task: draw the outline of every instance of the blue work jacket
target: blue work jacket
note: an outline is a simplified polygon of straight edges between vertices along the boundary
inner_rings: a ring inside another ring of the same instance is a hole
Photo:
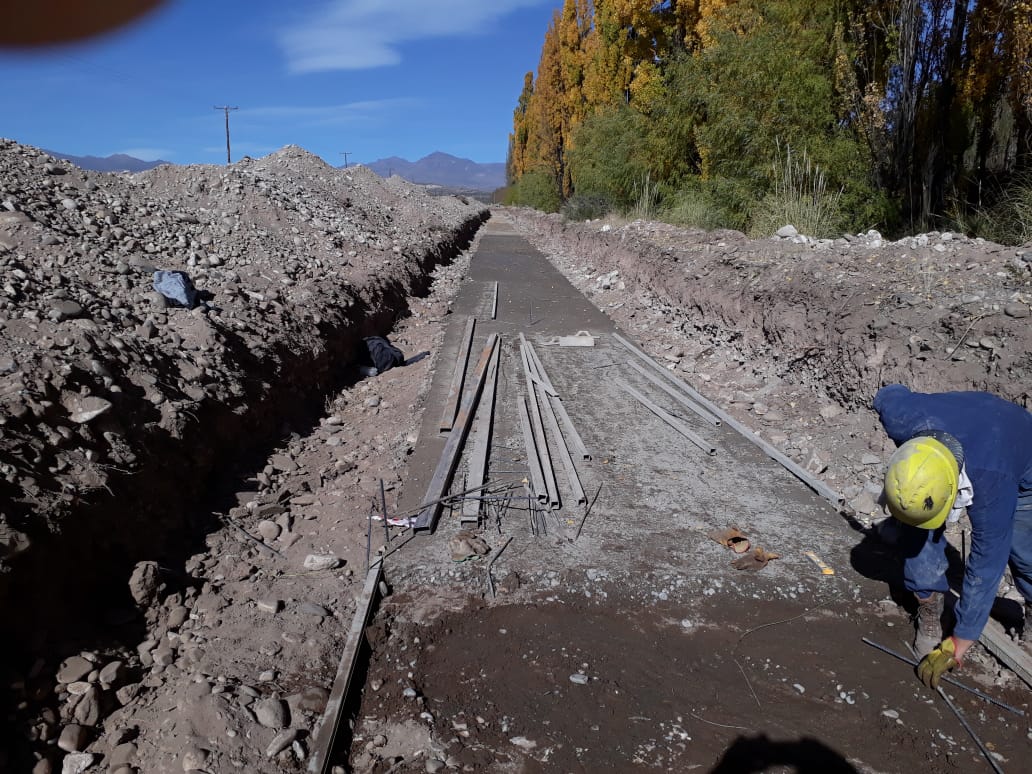
[[[967,509],[972,529],[971,549],[966,567],[960,601],[956,605],[955,636],[972,640],[978,639],[987,620],[1011,551],[1015,509],[1019,493],[1032,491],[1032,414],[1020,406],[987,392],[916,393],[901,384],[882,387],[875,396],[873,405],[888,436],[898,445],[929,430],[945,431],[959,440],[964,451],[965,467],[973,488],[973,502]]]

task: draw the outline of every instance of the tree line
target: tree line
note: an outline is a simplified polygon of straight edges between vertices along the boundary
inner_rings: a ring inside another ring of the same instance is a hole
[[[1032,240],[1032,0],[565,0],[547,29],[536,74],[527,73],[515,110],[508,151],[506,201],[587,218],[612,209],[710,228],[731,227],[763,234],[790,215],[815,236],[872,227],[891,232],[954,228],[1010,242]]]

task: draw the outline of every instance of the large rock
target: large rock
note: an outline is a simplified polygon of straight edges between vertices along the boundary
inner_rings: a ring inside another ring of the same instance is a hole
[[[157,563],[152,561],[143,561],[136,565],[130,578],[129,585],[131,595],[138,605],[144,608],[149,607],[156,599],[160,584],[160,571]]]

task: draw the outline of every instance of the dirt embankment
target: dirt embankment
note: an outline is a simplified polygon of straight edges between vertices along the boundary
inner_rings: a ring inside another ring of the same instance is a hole
[[[198,506],[227,511],[238,502],[223,481],[254,470],[254,496],[272,509],[310,489],[307,484],[281,485],[291,472],[267,464],[267,456],[291,429],[313,427],[337,390],[353,381],[352,364],[365,335],[385,335],[408,310],[414,296],[426,296],[434,267],[451,262],[470,242],[488,213],[481,204],[451,197],[433,198],[397,178],[386,181],[361,167],[340,171],[293,145],[260,160],[246,159],[229,167],[163,167],[135,176],[86,172],[9,140],[0,140],[0,566],[0,618],[18,700],[55,706],[52,690],[68,701],[59,714],[69,721],[81,694],[69,695],[47,655],[66,656],[71,643],[93,642],[94,653],[108,645],[103,616],[146,595],[147,578],[130,589],[130,574],[141,559],[190,585],[184,562],[220,524]],[[154,270],[185,271],[199,295],[193,308],[181,307],[153,287]],[[92,705],[110,712],[116,689],[128,682],[123,670],[109,684],[91,680]],[[39,745],[52,747],[62,725],[51,711],[32,734]],[[83,738],[60,749],[79,749],[92,734],[84,731]],[[88,729],[100,721],[90,713],[81,726]]]
[[[511,210],[516,226],[604,311],[696,386],[843,494],[861,517],[876,517],[880,454],[892,446],[881,433],[869,403],[879,386],[897,381],[919,391],[988,390],[1028,407],[1032,404],[1032,326],[1028,325],[1032,295],[1032,247],[1012,248],[948,233],[928,233],[888,243],[875,232],[816,241],[797,234],[753,241],[738,232],[704,232],[648,222],[574,224],[526,210]]]

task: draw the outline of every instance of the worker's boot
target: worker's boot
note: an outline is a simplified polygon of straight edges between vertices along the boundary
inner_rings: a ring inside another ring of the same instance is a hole
[[[944,599],[941,593],[933,593],[925,600],[918,598],[918,609],[915,618],[916,633],[914,643],[914,649],[918,658],[922,659],[941,643],[943,638],[941,620],[944,608]]]

